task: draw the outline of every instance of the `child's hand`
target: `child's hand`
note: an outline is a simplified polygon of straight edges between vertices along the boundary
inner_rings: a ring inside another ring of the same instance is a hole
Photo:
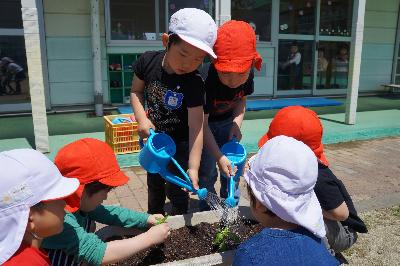
[[[150,134],[149,129],[151,128],[155,130],[155,126],[153,124],[149,119],[145,119],[145,120],[138,124],[138,133],[140,138],[143,139],[147,138]]]
[[[232,165],[229,159],[225,156],[221,156],[217,162],[218,164],[219,170],[222,174],[223,175],[227,177],[234,176],[236,172],[237,168],[232,169]]]
[[[195,189],[199,189],[198,180],[199,182],[198,171],[193,169],[188,169],[188,171],[187,172],[192,182],[193,186]]]
[[[148,237],[148,240],[154,245],[159,244],[165,241],[170,234],[170,228],[168,224],[169,223],[163,223],[152,227],[145,233]]]
[[[249,171],[251,167],[250,168],[250,163],[254,160],[256,155],[254,155],[248,159],[245,164],[244,171],[245,172]]]
[[[231,140],[234,136],[238,142],[239,141],[240,141],[242,137],[241,131],[238,125],[234,122],[233,123],[231,129],[229,133],[229,140]]]
[[[153,214],[148,217],[147,224],[151,226],[157,225],[158,221],[159,220],[164,218],[164,215],[160,214]]]

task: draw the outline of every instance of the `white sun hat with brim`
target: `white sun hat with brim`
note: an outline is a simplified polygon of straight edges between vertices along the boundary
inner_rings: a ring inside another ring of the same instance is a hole
[[[204,51],[210,55],[214,58],[217,58],[216,54],[214,53],[213,48],[217,38],[217,27],[212,17],[206,12],[202,10],[194,8],[184,8],[179,10],[172,15],[170,19],[169,27],[169,31],[178,35],[181,39],[190,44]]]
[[[283,220],[302,226],[317,236],[322,238],[326,235],[322,213],[322,209],[314,191],[314,187],[317,180],[318,172],[318,162],[316,156],[308,146],[301,142],[293,138],[284,136],[278,136],[271,139],[264,144],[255,156],[250,159],[249,168],[244,176],[254,195],[263,205]]]
[[[69,178],[63,177],[57,168],[48,158],[38,151],[30,149],[17,149],[0,153],[0,253],[0,265],[9,259],[17,251],[21,244],[27,226],[29,213],[31,207],[42,201],[48,201],[62,199],[70,195],[76,191],[79,186],[79,181],[74,178]]]

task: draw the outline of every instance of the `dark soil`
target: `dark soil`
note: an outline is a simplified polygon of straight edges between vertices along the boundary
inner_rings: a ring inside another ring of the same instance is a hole
[[[201,223],[195,226],[187,226],[171,231],[170,237],[162,244],[145,251],[137,254],[124,261],[118,263],[113,265],[150,265],[197,257],[219,252],[217,247],[212,245],[214,238],[221,226],[217,223],[213,224]],[[239,244],[245,241],[250,237],[262,230],[262,226],[250,220],[243,220],[237,225],[230,228],[230,231],[236,234],[240,238],[240,243],[227,243],[227,250],[235,249]]]

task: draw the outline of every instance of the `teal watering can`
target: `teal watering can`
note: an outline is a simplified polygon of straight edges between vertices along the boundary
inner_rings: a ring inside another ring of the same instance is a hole
[[[173,157],[176,152],[176,146],[172,138],[168,135],[164,133],[155,133],[153,129],[150,129],[150,135],[144,145],[142,140],[140,140],[140,145],[142,148],[139,155],[139,163],[147,172],[160,174],[164,179],[168,181],[198,195],[199,199],[202,200],[206,198],[208,192],[206,188],[199,189],[195,189],[189,177],[179,164]],[[172,162],[184,178],[184,179],[181,178],[168,171],[168,165]]]
[[[238,199],[235,199],[234,194],[235,196],[235,182],[239,181],[241,174],[242,176],[244,166],[246,161],[247,155],[246,151],[243,145],[242,145],[234,138],[229,142],[222,146],[221,151],[230,161],[232,165],[232,169],[237,168],[236,174],[233,176],[227,177],[228,196],[226,200],[225,199],[225,204],[229,207],[235,207],[238,203]]]

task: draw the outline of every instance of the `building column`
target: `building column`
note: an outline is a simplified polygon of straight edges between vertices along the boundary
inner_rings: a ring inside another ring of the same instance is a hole
[[[221,4],[217,10],[219,10],[219,12],[217,15],[216,23],[218,27],[220,26],[231,19],[231,0],[221,0],[216,2],[218,6],[218,2]]]
[[[99,0],[91,0],[91,33],[92,43],[93,77],[94,94],[95,112],[96,116],[103,116],[103,95],[102,82],[101,59],[101,45],[100,38],[99,15]]]
[[[356,116],[358,95],[362,52],[363,40],[364,24],[365,10],[366,0],[355,0],[354,5],[352,28],[352,40],[350,52],[349,73],[349,84],[347,92],[346,104],[345,123],[348,124],[355,124],[356,120]]]
[[[36,149],[42,152],[50,152],[49,141],[49,136],[46,111],[44,78],[42,57],[42,53],[40,43],[40,32],[44,33],[44,29],[40,29],[39,25],[37,4],[35,0],[21,0],[25,45],[28,70],[30,93],[32,110],[32,114]]]

